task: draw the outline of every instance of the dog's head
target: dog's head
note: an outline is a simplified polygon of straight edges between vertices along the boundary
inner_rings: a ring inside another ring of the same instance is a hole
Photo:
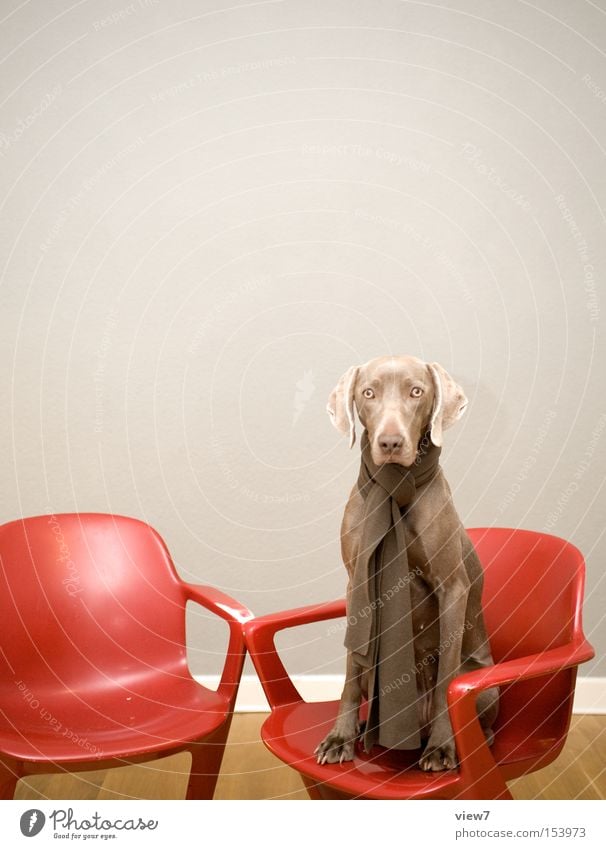
[[[430,429],[432,442],[437,446],[442,446],[442,433],[462,415],[468,403],[463,390],[438,363],[426,363],[413,356],[387,356],[373,359],[363,365],[350,367],[340,379],[329,398],[327,410],[335,428],[350,437],[350,448],[355,442],[355,409],[363,426],[367,429],[373,461],[377,464],[394,463],[407,467],[413,464],[420,439]]]

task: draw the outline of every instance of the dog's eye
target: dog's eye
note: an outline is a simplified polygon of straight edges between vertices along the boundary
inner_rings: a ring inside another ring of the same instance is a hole
[[[419,387],[413,387],[411,391],[411,396],[417,398],[422,396],[423,392],[423,390]]]
[[[370,388],[366,388],[363,392],[363,396],[368,399],[371,399],[375,397],[375,395],[374,391]]]

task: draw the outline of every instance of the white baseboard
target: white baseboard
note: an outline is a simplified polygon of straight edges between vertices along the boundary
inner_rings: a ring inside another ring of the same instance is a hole
[[[577,714],[606,714],[606,677],[586,677],[578,676],[577,678],[574,703],[573,712]]]
[[[306,701],[326,701],[339,699],[343,687],[344,675],[295,675],[291,678],[295,686]],[[236,705],[235,712],[269,712],[269,707],[258,678],[254,675],[243,675],[240,684]],[[217,688],[219,681],[219,676],[203,675],[194,676],[198,682],[213,690]]]
[[[573,712],[577,714],[606,714],[606,677],[579,677],[577,679]],[[293,676],[293,683],[306,701],[325,701],[339,699],[343,685],[343,675],[307,675]],[[241,682],[236,705],[236,712],[267,712],[269,708],[258,678],[253,675],[244,675]],[[218,685],[219,677],[200,675],[195,678],[205,686],[215,690]]]

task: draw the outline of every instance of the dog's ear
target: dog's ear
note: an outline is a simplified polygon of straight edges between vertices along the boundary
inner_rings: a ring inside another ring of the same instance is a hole
[[[356,382],[359,370],[359,366],[352,366],[342,375],[329,397],[326,409],[333,425],[341,434],[349,433],[349,447],[353,447],[355,440],[354,395]]]
[[[448,429],[462,416],[469,402],[462,389],[439,363],[427,363],[434,387],[434,402],[430,420],[431,440],[436,446],[441,446],[443,430]]]

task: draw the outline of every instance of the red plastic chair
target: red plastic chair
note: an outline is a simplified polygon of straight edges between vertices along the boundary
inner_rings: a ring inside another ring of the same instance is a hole
[[[187,798],[213,798],[245,656],[242,625],[253,614],[217,589],[185,583],[179,578],[163,540],[149,525],[128,517],[89,513],[26,518],[0,526],[0,798],[12,798],[18,778],[32,774],[109,768],[188,750],[193,758]],[[199,685],[191,676],[186,659],[185,606],[190,599],[228,622],[230,637],[222,676],[216,692]]]
[[[271,752],[300,773],[311,798],[348,798],[401,799],[424,798],[461,799],[512,799],[506,781],[544,767],[556,758],[564,746],[570,721],[577,665],[592,658],[594,651],[583,635],[581,614],[584,580],[584,559],[576,547],[561,538],[529,531],[500,528],[481,528],[468,531],[485,569],[483,605],[495,666],[460,675],[449,686],[448,703],[459,759],[459,768],[439,773],[425,773],[415,765],[420,752],[400,752],[376,747],[367,755],[358,745],[353,763],[317,765],[313,749],[332,727],[339,702],[306,703],[294,687],[275,649],[274,636],[279,630],[346,615],[344,600],[259,617],[245,624],[245,639],[272,711],[262,728],[262,739]],[[479,691],[497,685],[501,686],[501,701],[493,746],[488,748],[474,708]]]

